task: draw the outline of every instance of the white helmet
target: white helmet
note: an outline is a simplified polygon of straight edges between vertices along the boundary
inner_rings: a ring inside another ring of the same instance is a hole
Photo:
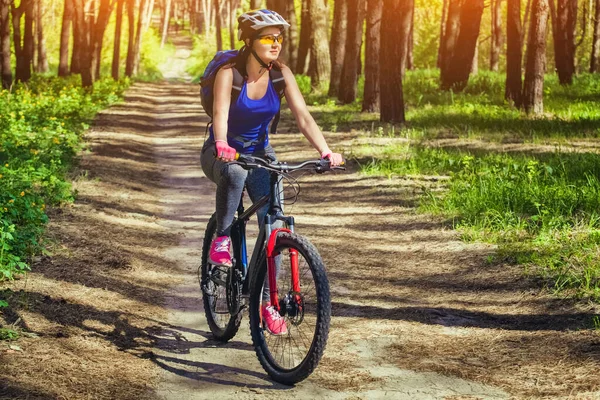
[[[288,28],[290,25],[281,15],[273,11],[266,9],[259,10],[255,10],[245,13],[238,17],[238,40],[242,40],[247,38],[251,38],[256,32],[264,28],[273,26],[280,27],[283,29]]]

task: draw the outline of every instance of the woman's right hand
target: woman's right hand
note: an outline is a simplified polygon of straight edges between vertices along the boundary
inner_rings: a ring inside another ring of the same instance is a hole
[[[215,140],[216,152],[216,158],[217,158],[225,162],[227,162],[235,160],[236,154],[236,150],[228,145],[227,141],[223,140]]]

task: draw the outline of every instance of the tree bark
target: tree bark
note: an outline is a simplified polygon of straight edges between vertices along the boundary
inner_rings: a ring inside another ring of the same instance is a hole
[[[72,62],[72,67],[76,64],[78,68],[77,72],[72,69],[72,73],[79,73],[81,77],[83,87],[91,87],[93,84],[92,57],[93,47],[93,22],[94,18],[92,8],[93,3],[88,0],[74,0],[74,25],[77,28],[74,35],[75,41]]]
[[[15,77],[16,81],[27,82],[31,77],[31,71],[33,51],[33,22],[32,18],[33,4],[33,0],[23,0],[17,8],[13,3],[11,11],[12,15],[13,39],[16,60]],[[21,21],[24,15],[25,19],[25,25],[23,31],[21,30]],[[21,34],[23,32],[23,37]]]
[[[479,43],[476,41],[474,53],[471,64],[470,71],[471,75],[477,75],[479,71]]]
[[[141,46],[142,38],[146,29],[149,25],[149,19],[151,15],[154,4],[154,0],[141,0],[139,8],[138,16],[137,25],[135,33],[134,54],[134,60],[133,73],[137,74],[139,71],[141,56]]]
[[[236,36],[235,35],[235,28],[234,21],[235,19],[234,15],[235,11],[234,7],[233,0],[228,0],[228,23],[230,42],[230,49],[235,49]]]
[[[590,71],[592,73],[596,73],[600,72],[600,0],[595,0],[595,14],[593,35],[592,50],[591,54]]]
[[[440,53],[439,62],[442,75],[449,69],[449,62],[452,58],[456,46],[458,35],[460,31],[460,13],[462,5],[465,0],[447,0],[448,2],[444,32],[442,43],[440,47]]]
[[[160,47],[163,48],[165,43],[167,39],[168,33],[169,22],[171,11],[171,0],[165,0],[164,19],[163,18],[162,29],[161,42]]]
[[[555,64],[559,79],[560,85],[570,85],[575,71],[575,35],[577,16],[577,0],[557,0],[557,5],[555,6],[554,0],[549,0],[549,4],[552,18],[552,29],[554,41]]]
[[[69,65],[68,61],[69,53],[69,45],[73,15],[73,8],[72,0],[64,0],[64,8],[62,20],[60,43],[60,51],[58,72],[58,76],[67,76],[69,73]]]
[[[93,26],[92,63],[93,68],[92,72],[93,80],[97,80],[100,76],[101,70],[101,63],[104,35],[110,19],[114,6],[114,1],[108,0],[101,0],[98,11],[97,17]]]
[[[310,0],[311,42],[311,48],[310,52],[314,65],[310,72],[311,84],[313,88],[319,88],[322,83],[329,80],[331,71],[331,63],[329,51],[328,30],[328,15],[326,5],[326,0]],[[358,0],[359,3],[365,0]]]
[[[330,44],[331,72],[330,83],[328,95],[332,97],[338,97],[342,70],[343,66],[346,46],[348,4],[348,0],[335,0],[334,16],[333,21],[332,34]],[[375,2],[375,0],[369,0],[370,4]],[[383,0],[377,0],[380,2]]]
[[[134,72],[135,54],[135,0],[126,0],[127,2],[128,31],[128,49],[127,54],[125,75],[128,77],[132,76]]]
[[[519,108],[521,104],[522,88],[522,35],[521,10],[521,0],[507,0],[507,48],[506,52],[507,56],[507,65],[506,80],[505,99]]]
[[[363,29],[363,24],[366,13],[366,0],[356,0],[355,7],[348,6],[348,20],[346,42],[345,47],[346,47],[340,82],[339,93],[338,99],[343,103],[348,104],[354,102],[357,96],[357,82],[359,73],[360,50],[362,45]]]
[[[443,0],[442,11],[440,26],[440,32],[439,37],[440,37],[438,50],[437,65],[438,68],[442,68],[443,50],[445,46],[445,34],[446,30],[445,29],[448,11],[449,4],[449,0]]]
[[[381,90],[380,105],[381,109],[380,118],[382,122],[401,123],[405,122],[403,91],[401,65],[402,65],[401,50],[401,38],[403,34],[401,25],[398,21],[398,17],[403,15],[402,14],[404,0],[384,0],[381,27],[381,45],[379,62],[380,66],[380,80]]]
[[[12,84],[13,77],[11,68],[10,57],[11,53],[10,30],[10,0],[0,0],[0,70],[2,85],[2,89],[8,89]]]
[[[215,25],[217,49],[217,51],[222,51],[223,49],[222,29],[220,7],[219,0],[213,0],[214,11],[215,15]]]
[[[307,58],[308,60],[311,44],[311,24],[309,11],[311,0],[302,0],[301,22],[297,61],[296,66],[296,73],[301,74],[305,74],[307,69]]]
[[[451,51],[452,55],[446,54],[445,67],[441,72],[442,89],[461,91],[465,88],[468,82],[476,49],[476,48],[484,6],[484,0],[473,0],[463,3],[460,12],[459,32],[456,41],[459,45],[454,47]]]
[[[533,0],[528,44],[527,61],[523,93],[523,107],[528,114],[532,113],[538,115],[543,113],[543,98],[544,76],[546,64],[546,45],[547,27],[549,7],[548,0]]]
[[[410,35],[412,29],[414,10],[414,0],[402,0],[401,3],[401,14],[398,21],[402,34],[398,39],[400,42],[401,60],[401,69],[402,77],[404,77],[406,69],[409,49],[409,45]]]
[[[379,62],[381,30],[381,24],[383,0],[368,0],[367,7],[366,39],[365,58],[367,61],[365,64],[365,80],[362,111],[367,112],[375,112],[379,111],[380,90],[379,75]]]
[[[290,25],[288,29],[286,45],[287,49],[286,60],[291,69],[295,72],[297,62],[298,52],[298,27],[296,15],[296,10],[293,1],[285,1],[286,8],[286,12],[285,17]]]
[[[46,46],[46,42],[43,27],[42,18],[44,10],[43,2],[38,0],[36,4],[37,9],[36,12],[36,23],[37,45],[37,68],[36,72],[43,73],[48,72],[49,68],[47,56]]]
[[[408,44],[406,62],[406,70],[413,70],[414,68],[414,48],[415,44],[414,27],[414,9],[412,15],[411,19],[410,32],[408,40]]]
[[[503,36],[502,35],[501,10],[502,0],[492,0],[491,9],[491,13],[492,17],[491,22],[491,41],[490,64],[490,71],[498,71],[499,67],[499,62]]]
[[[111,74],[114,80],[119,80],[120,58],[121,34],[122,30],[122,20],[124,4],[125,0],[117,0],[117,6],[115,28],[114,39],[113,56],[111,70]]]

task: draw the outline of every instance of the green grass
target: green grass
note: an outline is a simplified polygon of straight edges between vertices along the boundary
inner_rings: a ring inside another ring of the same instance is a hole
[[[444,216],[452,220],[455,228],[461,231],[464,239],[489,241],[500,245],[500,256],[528,266],[542,276],[555,290],[600,301],[600,154],[588,153],[515,154],[497,153],[478,154],[466,151],[396,145],[387,150],[362,168],[365,173],[383,175],[439,175],[448,177],[442,188],[425,189],[420,204],[420,211]]]
[[[368,174],[387,175],[437,175],[445,177],[437,186],[423,189],[419,207],[420,212],[442,215],[450,220],[465,240],[479,240],[499,244],[496,259],[522,264],[527,271],[540,277],[558,295],[590,299],[600,303],[600,155],[592,150],[573,152],[561,151],[561,146],[575,139],[597,138],[600,134],[600,77],[587,74],[578,76],[571,87],[561,87],[554,76],[547,76],[545,94],[546,114],[540,118],[529,118],[503,101],[503,75],[491,73],[481,73],[472,80],[464,93],[439,92],[437,73],[430,71],[407,73],[405,83],[408,125],[394,130],[378,126],[366,131],[373,136],[407,137],[414,140],[376,149],[372,147],[357,149],[356,153],[365,156],[372,152],[368,162],[363,161],[362,170]],[[427,147],[430,139],[439,137],[468,138],[496,141],[509,138],[536,143],[554,143],[556,151],[499,153],[489,150],[472,151],[456,148]],[[337,110],[335,115],[342,116],[344,111]]]

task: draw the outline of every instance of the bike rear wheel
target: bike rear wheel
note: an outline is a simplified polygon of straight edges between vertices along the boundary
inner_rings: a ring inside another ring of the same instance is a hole
[[[306,239],[296,234],[280,232],[277,238],[273,254],[280,256],[280,265],[277,277],[277,289],[280,307],[280,315],[284,316],[288,333],[278,336],[272,335],[262,326],[261,311],[264,283],[267,276],[267,266],[265,254],[254,271],[250,297],[250,324],[253,343],[260,363],[272,379],[280,383],[291,385],[306,379],[317,366],[324,352],[329,331],[331,306],[328,280],[322,260],[315,247]],[[295,291],[291,273],[292,265],[290,254],[297,252],[300,291]]]
[[[208,325],[215,339],[224,342],[226,342],[235,336],[239,328],[243,313],[239,311],[234,314],[230,313],[230,305],[232,293],[232,278],[231,274],[234,268],[214,267],[208,263],[208,257],[212,240],[216,237],[217,222],[214,214],[208,222],[203,242],[201,264],[198,271],[202,294],[205,313]]]

